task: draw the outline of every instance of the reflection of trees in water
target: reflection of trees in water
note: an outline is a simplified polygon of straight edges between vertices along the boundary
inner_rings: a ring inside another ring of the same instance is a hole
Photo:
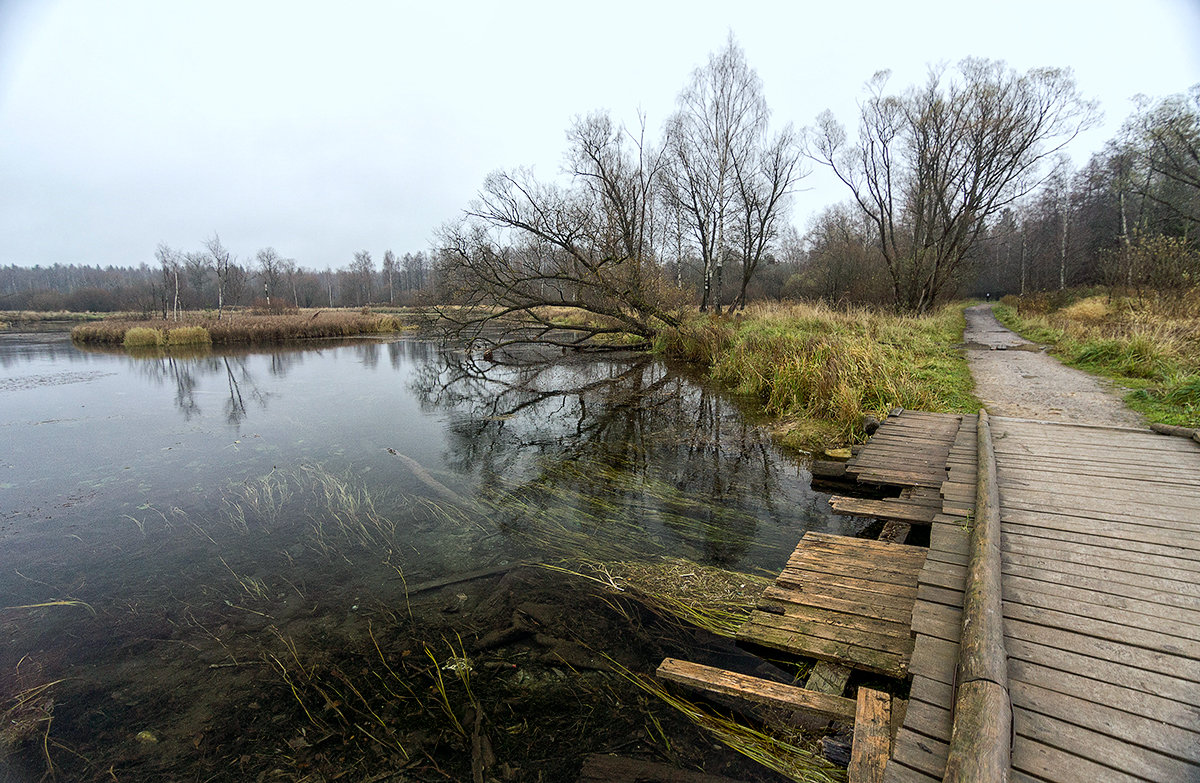
[[[174,403],[188,421],[202,412],[196,395],[201,379],[207,376],[218,377],[229,392],[224,404],[225,419],[231,424],[240,424],[247,416],[247,400],[257,403],[260,409],[265,409],[271,395],[260,387],[248,364],[249,353],[229,355],[185,358],[168,355],[155,358],[129,358],[139,374],[160,385],[173,384],[175,392]],[[273,375],[285,376],[289,369],[300,361],[298,352],[288,353],[271,353],[268,371]]]
[[[618,532],[621,524],[634,523],[669,549],[681,540],[695,547],[708,562],[731,564],[744,556],[758,534],[761,521],[795,525],[799,497],[782,487],[787,467],[774,456],[765,433],[747,423],[727,398],[667,371],[662,365],[645,358],[625,362],[531,363],[515,366],[480,365],[461,355],[422,365],[412,386],[424,407],[454,411],[458,416],[451,422],[447,462],[452,469],[480,477],[482,498],[516,492],[575,505],[580,520],[611,520]]]

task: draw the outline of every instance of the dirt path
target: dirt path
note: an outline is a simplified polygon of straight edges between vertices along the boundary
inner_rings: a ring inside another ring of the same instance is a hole
[[[979,305],[966,309],[967,324],[964,336],[969,364],[976,383],[976,393],[991,414],[1004,416],[1085,424],[1128,426],[1145,426],[1140,416],[1126,408],[1109,385],[1081,371],[1066,367],[1040,350],[1039,346],[1023,339],[996,321],[989,305]]]

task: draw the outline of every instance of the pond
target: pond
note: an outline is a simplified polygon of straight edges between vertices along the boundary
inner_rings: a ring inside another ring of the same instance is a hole
[[[0,334],[0,617],[0,774],[36,781],[48,772],[69,780],[574,780],[587,753],[614,752],[753,779],[777,779],[734,754],[638,683],[667,655],[725,661],[742,655],[730,641],[680,620],[696,610],[718,626],[729,613],[689,597],[690,584],[751,604],[764,575],[777,573],[805,530],[854,533],[809,486],[809,473],[725,394],[646,357],[601,360],[559,357],[498,364],[419,340],[404,338],[167,356],[82,351],[63,334]]]

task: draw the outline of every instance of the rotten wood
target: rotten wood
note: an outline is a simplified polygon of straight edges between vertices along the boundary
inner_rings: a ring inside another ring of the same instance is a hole
[[[736,697],[754,703],[813,713],[829,719],[850,722],[854,720],[856,705],[853,700],[716,668],[671,658],[666,658],[655,673],[658,678],[704,692]]]
[[[849,783],[881,783],[891,748],[891,697],[886,692],[860,687],[857,694],[854,727],[854,735],[848,772]]]

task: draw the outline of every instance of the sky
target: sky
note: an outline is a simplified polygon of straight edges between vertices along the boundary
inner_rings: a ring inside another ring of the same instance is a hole
[[[825,108],[853,128],[865,83],[877,71],[890,68],[896,90],[924,81],[930,67],[972,56],[1004,60],[1017,70],[1045,66],[1072,67],[1083,95],[1099,101],[1105,121],[1070,146],[1078,166],[1117,132],[1139,93],[1155,97],[1177,93],[1200,81],[1200,0],[941,2],[720,1],[483,2],[172,0],[0,0],[0,265],[90,264],[128,266],[153,262],[158,243],[193,251],[215,232],[243,261],[266,245],[316,270],[346,266],[356,250],[410,252],[428,249],[438,227],[459,216],[492,170],[527,166],[544,179],[560,177],[571,119],[601,109],[633,127],[644,114],[649,137],[656,138],[690,75],[732,33],[762,80],[774,127],[811,125]],[[827,170],[812,166],[793,202],[791,219],[801,231],[817,211],[849,195]]]

